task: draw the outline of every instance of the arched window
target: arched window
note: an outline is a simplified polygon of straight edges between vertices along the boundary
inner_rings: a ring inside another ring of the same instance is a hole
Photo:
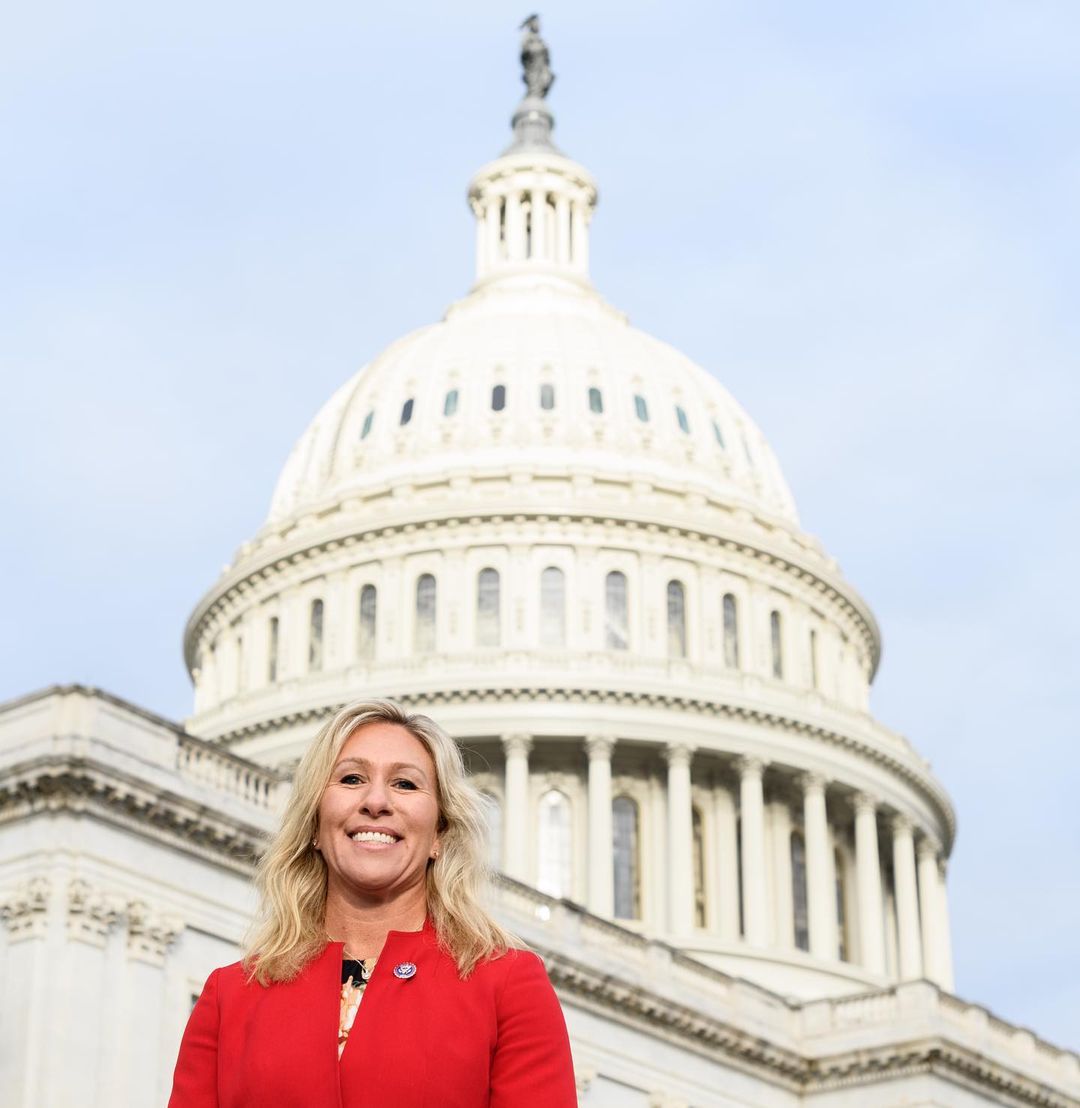
[[[309,671],[318,671],[322,669],[323,663],[323,637],[324,607],[322,599],[314,599],[310,605],[309,624],[309,641],[308,664]]]
[[[485,647],[498,646],[500,642],[500,575],[495,569],[485,568],[479,572],[477,586],[476,637],[477,646]]]
[[[436,580],[432,574],[423,574],[417,579],[414,640],[414,646],[417,653],[429,653],[435,651],[436,641]]]
[[[773,610],[770,614],[770,629],[772,673],[773,677],[779,679],[783,677],[783,659],[781,629],[781,617],[779,611]]]
[[[373,426],[374,411],[372,410],[367,413],[363,422],[360,434],[360,439],[362,440],[367,438]]]
[[[688,434],[690,430],[687,414],[683,408],[677,405],[675,410],[678,426],[682,432]]]
[[[542,410],[552,410],[555,405],[555,395],[554,386],[549,383],[545,383],[540,386],[540,406]]]
[[[796,830],[791,833],[790,844],[794,930],[794,943],[797,948],[809,952],[808,903],[805,839],[801,831]]]
[[[373,658],[375,653],[376,637],[377,595],[375,585],[367,584],[361,588],[359,603],[358,648],[357,652],[360,659],[369,660]]]
[[[596,387],[590,387],[588,391],[588,402],[590,411],[600,415],[603,411],[603,406],[602,395],[600,389]]]
[[[238,635],[236,639],[236,651],[235,655],[236,665],[236,687],[238,692],[244,691],[246,684],[246,680],[244,650],[244,641],[242,636]]]
[[[687,651],[685,588],[679,581],[673,580],[667,584],[667,616],[668,638],[668,656],[674,658],[685,658]]]
[[[268,632],[267,677],[268,682],[272,683],[277,680],[278,670],[279,640],[279,618],[275,616],[270,618]]]
[[[493,386],[491,398],[491,407],[493,411],[500,411],[504,410],[506,402],[506,386],[501,384]]]
[[[622,650],[628,649],[628,623],[627,578],[622,572],[614,571],[607,574],[605,585],[605,634],[607,649]]]
[[[541,645],[559,647],[565,645],[566,627],[565,576],[562,570],[556,567],[546,567],[541,574],[541,592],[540,637]]]
[[[488,862],[492,869],[498,871],[502,866],[502,806],[498,797],[487,789],[482,792],[488,839]]]
[[[848,939],[848,924],[846,910],[846,886],[844,856],[837,848],[834,852],[835,886],[838,945],[837,955],[840,961],[848,961],[850,946]]]
[[[649,415],[647,402],[645,398],[639,394],[634,395],[635,412],[638,419],[643,422],[649,422]]]
[[[721,449],[726,449],[726,445],[723,433],[719,424],[716,420],[712,420],[712,426],[714,431],[714,435],[717,442]]]
[[[559,790],[551,789],[541,796],[539,806],[537,884],[540,891],[555,897],[569,896],[571,892],[572,876],[572,844],[570,803],[568,797]]]
[[[444,416],[448,417],[453,415],[457,412],[459,397],[459,390],[455,388],[448,391],[445,396],[444,403]]]
[[[614,799],[612,807],[613,835],[614,917],[620,919],[639,919],[641,914],[640,903],[640,841],[638,804],[628,796],[619,796]]]
[[[402,426],[409,424],[413,414],[414,402],[413,398],[409,398],[404,402],[399,420],[399,424]]]
[[[724,595],[722,603],[723,613],[723,641],[725,666],[736,670],[739,666],[739,651],[737,601],[733,594],[729,593]]]
[[[817,630],[811,629],[809,633],[809,655],[811,686],[814,690],[819,688],[818,658]]]
[[[703,820],[700,810],[695,807],[692,811],[693,869],[694,881],[694,922],[696,927],[702,928],[706,927],[706,906],[704,840]]]

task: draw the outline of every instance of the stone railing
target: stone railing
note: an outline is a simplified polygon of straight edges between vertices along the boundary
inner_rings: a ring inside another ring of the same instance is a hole
[[[176,769],[187,778],[237,797],[252,805],[269,810],[276,810],[288,787],[287,781],[275,770],[253,764],[192,736],[184,734],[179,736]]]

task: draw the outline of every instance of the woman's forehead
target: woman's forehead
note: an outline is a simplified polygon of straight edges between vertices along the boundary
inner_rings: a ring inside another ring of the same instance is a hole
[[[351,732],[339,750],[336,762],[350,759],[374,766],[390,766],[396,764],[412,764],[430,774],[434,775],[434,763],[424,743],[402,725],[383,721],[377,721],[362,725]]]

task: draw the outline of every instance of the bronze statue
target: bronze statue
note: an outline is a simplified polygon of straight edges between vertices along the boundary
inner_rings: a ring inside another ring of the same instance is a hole
[[[521,48],[521,59],[524,71],[523,76],[527,98],[545,98],[554,81],[555,77],[550,68],[550,58],[547,46],[540,36],[540,18],[535,14],[529,17],[522,23],[521,28],[524,32]]]

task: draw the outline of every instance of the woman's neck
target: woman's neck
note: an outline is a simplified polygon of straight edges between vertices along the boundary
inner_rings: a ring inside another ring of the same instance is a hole
[[[392,901],[361,905],[328,890],[325,919],[325,927],[328,938],[343,943],[350,957],[361,959],[376,957],[380,954],[390,931],[416,932],[423,929],[426,916],[426,900],[423,896],[397,899]]]

